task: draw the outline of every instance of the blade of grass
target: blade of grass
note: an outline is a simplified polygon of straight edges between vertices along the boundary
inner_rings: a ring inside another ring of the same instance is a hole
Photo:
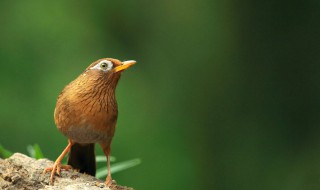
[[[44,158],[44,157],[39,145],[38,144],[34,144],[33,149],[34,147],[35,157],[37,159],[39,159]]]
[[[0,143],[0,157],[5,158],[9,158],[13,153],[8,150],[6,150]]]
[[[28,145],[27,148],[27,150],[30,156],[36,159],[39,159],[44,157],[39,145],[38,144],[34,144],[32,147],[32,145]]]
[[[141,159],[137,158],[135,159],[134,159],[122,162],[116,163],[111,166],[111,173],[113,174],[127,169],[138,165],[141,163]],[[96,175],[97,178],[102,178],[106,176],[107,176],[107,167],[102,167],[97,170]]]
[[[96,158],[96,162],[106,162],[106,156],[104,155],[97,155]],[[116,158],[112,156],[110,156],[110,161],[112,162],[116,161]]]
[[[27,151],[30,157],[34,158],[35,154],[35,153],[34,149],[32,145],[28,145],[27,147]]]

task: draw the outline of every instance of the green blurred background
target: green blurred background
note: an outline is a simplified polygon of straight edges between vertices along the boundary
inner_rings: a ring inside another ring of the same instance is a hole
[[[66,145],[67,139],[58,132],[53,121],[53,115],[56,99],[63,87],[80,74],[91,62],[104,57],[113,57],[122,60],[135,59],[139,63],[124,73],[117,89],[117,96],[120,112],[116,134],[112,146],[112,154],[120,161],[136,158],[142,158],[142,165],[113,175],[118,183],[140,189],[239,189],[289,189],[320,189],[320,53],[320,1],[229,1],[206,0],[162,1],[34,1],[18,1],[1,0],[0,5],[0,129],[0,144],[12,151],[26,153],[27,144],[39,143],[46,157],[55,160]]]

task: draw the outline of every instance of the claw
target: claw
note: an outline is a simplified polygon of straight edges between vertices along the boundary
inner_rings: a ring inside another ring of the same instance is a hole
[[[41,173],[44,174],[50,171],[51,171],[50,182],[51,185],[55,184],[54,183],[54,175],[57,174],[60,176],[61,172],[61,169],[64,169],[68,171],[69,170],[73,168],[69,165],[61,165],[60,162],[55,162],[53,166],[54,167],[51,167],[45,168],[43,172]]]
[[[57,169],[56,173],[60,176],[61,172],[61,168],[59,164],[57,167]]]
[[[69,139],[68,141],[68,145],[67,146],[60,155],[57,159],[52,167],[45,168],[43,172],[42,173],[44,174],[49,171],[51,171],[50,182],[50,184],[54,185],[53,184],[54,180],[54,176],[56,172],[59,176],[60,174],[61,169],[63,169],[68,170],[72,168],[71,166],[67,165],[61,165],[61,161],[64,157],[69,151],[72,145],[72,140]]]
[[[106,182],[108,181],[105,182],[106,186],[110,188],[112,184],[112,181]]]
[[[105,183],[109,188],[112,184],[112,180],[110,176],[107,176]]]

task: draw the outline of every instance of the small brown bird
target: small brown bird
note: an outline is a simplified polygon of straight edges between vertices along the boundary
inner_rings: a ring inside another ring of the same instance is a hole
[[[51,171],[50,181],[53,185],[55,173],[60,174],[61,169],[70,169],[72,167],[80,170],[80,172],[89,174],[94,176],[96,171],[95,155],[94,150],[94,144],[98,142],[101,146],[107,159],[108,174],[106,179],[106,183],[109,187],[112,183],[110,168],[110,145],[114,135],[118,112],[117,104],[115,95],[115,91],[117,84],[122,72],[137,62],[132,60],[122,62],[116,59],[108,58],[104,58],[96,61],[89,65],[85,71],[77,78],[65,87],[59,96],[56,105],[54,113],[54,119],[57,127],[68,139],[68,145],[57,159],[52,167],[46,168],[43,173]],[[68,165],[61,165],[61,161],[69,151]]]

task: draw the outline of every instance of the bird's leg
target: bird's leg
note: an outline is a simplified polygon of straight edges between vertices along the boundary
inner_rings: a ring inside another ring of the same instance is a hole
[[[71,166],[67,165],[61,165],[61,161],[69,151],[72,145],[72,142],[69,138],[68,143],[67,147],[63,150],[63,151],[59,157],[57,158],[52,167],[45,168],[43,172],[43,174],[49,171],[51,171],[50,182],[53,186],[54,180],[54,176],[56,172],[59,176],[60,174],[61,169],[63,169],[68,170],[72,168]]]
[[[107,160],[107,166],[108,172],[105,183],[106,183],[106,184],[109,188],[112,184],[111,172],[110,167],[110,143],[107,145],[101,144],[101,146],[103,150]]]

